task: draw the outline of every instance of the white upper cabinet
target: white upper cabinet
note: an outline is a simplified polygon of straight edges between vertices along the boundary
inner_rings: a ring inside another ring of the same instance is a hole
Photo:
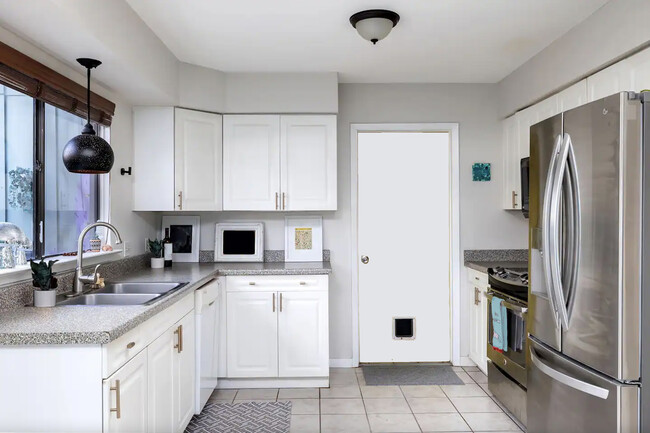
[[[170,107],[134,107],[134,158],[133,175],[134,198],[133,209],[137,211],[165,211],[182,210],[197,211],[222,210],[221,190],[222,170],[222,115]]]
[[[224,210],[274,210],[279,208],[280,196],[280,115],[224,115],[224,161],[223,194]]]
[[[337,161],[336,116],[312,115],[296,115],[294,116],[281,116],[281,172],[282,210],[337,210]]]
[[[587,80],[584,79],[557,94],[558,104],[558,113],[563,112],[578,107],[587,103]]]
[[[519,133],[518,122],[516,116],[507,117],[502,123],[503,134],[503,208],[509,210],[516,210],[521,208],[520,193],[520,169],[518,164],[516,164],[520,154],[519,145],[520,138]]]
[[[224,115],[224,122],[223,201],[225,210],[335,210],[337,202],[336,179],[336,115]]]
[[[175,112],[175,190],[179,210],[206,211],[222,210],[222,115],[177,108]]]
[[[650,50],[647,49],[627,59],[630,70],[632,83],[631,91],[639,92],[650,89]]]
[[[625,59],[587,78],[588,98],[589,102],[603,98],[619,92],[633,90],[632,75],[630,69],[629,59]]]
[[[133,210],[140,211],[174,210],[175,206],[174,169],[174,107],[133,107],[134,146],[133,185],[134,190],[133,203]]]

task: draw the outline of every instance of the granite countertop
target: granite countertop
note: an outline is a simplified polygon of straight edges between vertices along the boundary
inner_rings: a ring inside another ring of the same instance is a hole
[[[187,282],[190,283],[177,291],[150,305],[108,306],[62,306],[50,308],[26,307],[0,311],[0,345],[76,344],[107,344],[178,301],[186,295],[216,276],[227,275],[315,275],[332,273],[330,262],[298,263],[275,262],[277,263],[175,263],[171,269],[144,269],[125,274],[120,280],[125,281]]]
[[[470,260],[463,262],[465,266],[483,273],[487,273],[489,268],[497,267],[512,268],[528,268],[528,261],[478,261]]]

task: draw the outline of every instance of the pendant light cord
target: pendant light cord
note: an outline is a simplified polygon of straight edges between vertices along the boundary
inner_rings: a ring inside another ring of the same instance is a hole
[[[91,111],[90,104],[90,94],[91,96],[90,88],[90,84],[91,68],[87,68],[87,123],[90,124],[90,109]]]

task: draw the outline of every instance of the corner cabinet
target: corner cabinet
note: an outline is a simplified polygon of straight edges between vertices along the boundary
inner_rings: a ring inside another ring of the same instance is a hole
[[[272,210],[284,211],[337,210],[337,163],[336,115],[224,115],[223,148],[223,210]]]
[[[226,377],[220,381],[220,386],[231,387],[272,387],[328,386],[329,368],[328,295],[328,275],[307,275],[302,276],[266,276],[248,277],[240,276],[226,277],[226,313],[222,325],[226,330]]]
[[[217,211],[222,209],[222,115],[173,107],[134,107],[134,157],[133,176],[134,198],[133,209],[137,211]]]
[[[486,274],[467,268],[469,283],[471,304],[470,305],[470,358],[478,367],[483,373],[487,374],[487,340],[488,325],[487,296],[486,298],[488,282]]]
[[[0,392],[0,431],[95,432],[183,433],[195,412],[195,340],[194,295],[193,291],[161,312],[107,344],[7,346],[0,347],[0,379],[6,392]]]

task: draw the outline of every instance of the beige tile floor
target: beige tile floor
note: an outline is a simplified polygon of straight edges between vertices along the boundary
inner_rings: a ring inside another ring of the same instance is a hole
[[[270,401],[292,401],[291,433],[386,433],[429,432],[521,432],[517,425],[495,402],[487,389],[487,377],[475,367],[452,367],[466,385],[434,386],[366,386],[361,368],[331,369],[330,388],[216,390],[210,401],[223,402]]]

